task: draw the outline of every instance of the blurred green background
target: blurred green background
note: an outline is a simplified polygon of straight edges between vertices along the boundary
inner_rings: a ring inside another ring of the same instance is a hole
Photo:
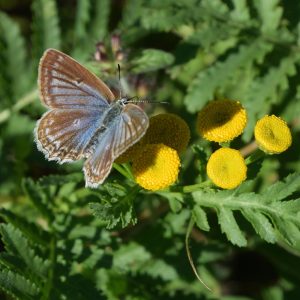
[[[2,240],[0,259],[0,286],[3,290],[2,299],[144,299],[214,299],[233,300],[260,299],[265,300],[300,299],[300,242],[292,247],[282,240],[270,245],[259,238],[246,220],[237,212],[236,218],[248,240],[248,247],[240,248],[230,244],[220,230],[217,217],[212,209],[207,210],[211,231],[204,234],[196,228],[192,231],[190,245],[196,267],[206,283],[214,289],[213,293],[206,290],[195,278],[185,252],[184,240],[191,213],[191,199],[182,205],[175,199],[163,199],[158,194],[142,193],[134,198],[134,212],[131,204],[119,200],[133,187],[114,171],[105,186],[94,191],[85,189],[81,172],[82,162],[60,165],[47,161],[37,149],[33,139],[34,126],[45,110],[39,101],[37,89],[37,73],[39,60],[46,48],[56,48],[72,56],[98,75],[113,88],[117,89],[117,63],[121,65],[122,85],[127,94],[157,101],[168,101],[171,105],[146,107],[149,115],[167,111],[177,114],[187,121],[192,133],[191,144],[198,144],[204,158],[190,147],[182,158],[181,185],[203,181],[203,164],[206,158],[218,146],[201,140],[195,129],[196,113],[210,100],[221,98],[239,100],[248,112],[248,124],[244,134],[230,145],[237,150],[253,140],[253,129],[256,121],[266,114],[275,114],[288,121],[293,137],[293,144],[289,150],[279,156],[270,156],[250,168],[248,181],[244,190],[263,194],[265,188],[292,173],[299,172],[300,90],[299,74],[300,52],[300,2],[292,0],[131,0],[124,1],[94,0],[22,0],[0,0],[0,199],[2,222],[0,229]],[[102,216],[105,220],[93,217],[87,203],[104,201],[106,206]],[[138,224],[124,228],[120,225],[128,225],[136,216]],[[107,221],[118,226],[113,230],[106,229]],[[300,194],[298,188],[290,197],[297,200]]]

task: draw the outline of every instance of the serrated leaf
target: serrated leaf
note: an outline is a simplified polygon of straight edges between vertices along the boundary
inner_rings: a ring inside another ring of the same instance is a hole
[[[89,203],[89,208],[91,209],[94,216],[106,222],[107,222],[107,228],[110,229],[116,227],[119,223],[123,228],[131,224],[136,224],[137,220],[132,204],[129,204],[127,200],[120,199],[113,203],[92,203],[94,202]]]
[[[171,65],[174,61],[174,56],[170,53],[161,50],[153,49],[145,49],[147,50],[143,50],[140,56],[133,59],[132,62],[133,67],[132,72],[137,73],[150,72],[165,68]]]
[[[193,218],[196,224],[199,228],[200,229],[205,231],[209,231],[210,230],[210,226],[209,226],[207,218],[206,213],[199,205],[194,206],[192,213],[193,217]]]
[[[217,209],[218,219],[218,221],[221,227],[222,232],[226,234],[227,238],[234,244],[240,247],[246,246],[247,242],[237,223],[231,210],[226,209],[221,207],[221,208]]]
[[[32,40],[34,57],[37,63],[44,51],[48,48],[53,48],[60,49],[61,41],[61,36],[57,8],[55,0],[35,0],[32,2],[33,18],[32,24],[33,30],[33,35]]]
[[[103,221],[107,223],[107,228],[113,228],[119,224],[123,227],[126,227],[129,223],[135,224],[137,220],[133,206],[133,201],[137,194],[140,188],[137,186],[132,187],[130,186],[123,186],[116,184],[107,184],[101,188],[100,194],[101,202],[93,202],[89,203],[89,206],[95,216]]]
[[[295,245],[300,242],[300,233],[299,226],[289,220],[283,219],[277,216],[273,218],[273,222],[274,222],[278,230],[284,239],[291,245]]]
[[[29,222],[24,218],[16,215],[7,210],[1,208],[0,212],[0,216],[20,230],[29,238],[34,242],[35,242],[44,246],[48,246],[49,241],[50,237],[49,233],[45,231],[42,231],[40,227],[38,227],[35,223],[31,223]]]
[[[266,193],[271,197],[270,199],[272,202],[282,200],[297,191],[299,191],[300,186],[299,175],[300,174],[295,173],[287,176],[284,181],[271,185],[270,187],[266,189],[265,193]],[[268,201],[268,197],[264,199]]]
[[[102,40],[107,36],[108,32],[109,20],[111,12],[111,5],[112,5],[110,0],[102,0],[100,1],[96,1],[96,2],[93,8],[93,18],[90,26],[91,28],[91,35],[95,41],[96,40],[100,41]]]
[[[277,236],[273,226],[272,225],[268,218],[261,213],[257,211],[253,211],[249,209],[246,208],[241,211],[245,218],[250,222],[257,233],[258,234],[265,240],[270,243],[275,243],[277,240]]]
[[[244,97],[243,104],[247,110],[248,118],[248,122],[247,127],[243,135],[243,138],[248,141],[249,141],[253,134],[253,129],[258,118],[259,118],[266,114],[270,111],[272,105],[277,104],[280,100],[280,95],[281,91],[285,91],[289,87],[288,77],[293,76],[296,72],[296,64],[299,59],[298,54],[292,54],[282,59],[278,67],[272,67],[269,71],[265,76],[261,78],[257,78],[249,87]]]
[[[45,277],[48,271],[49,263],[48,261],[44,260],[35,254],[34,250],[30,246],[27,239],[23,235],[19,229],[15,228],[10,224],[0,224],[0,230],[2,237],[4,243],[8,252],[20,258],[21,258],[28,270],[31,270],[32,274],[36,276]]]
[[[182,193],[170,192],[157,192],[157,194],[167,199],[169,203],[171,210],[175,213],[179,212],[182,208],[183,199],[183,195]]]
[[[28,81],[28,76],[23,76],[26,72],[26,61],[25,42],[20,32],[19,26],[9,16],[2,12],[0,12],[0,45],[2,44],[1,41],[3,41],[3,47],[1,47],[0,56],[0,78],[3,78],[0,82],[5,79],[5,84],[1,85],[0,95],[2,95],[2,89],[4,89],[3,97],[0,98],[5,99],[15,100],[22,95],[25,91],[26,85]]]
[[[223,232],[225,232],[229,240],[239,245],[243,245],[245,240],[233,215],[233,211],[237,210],[241,211],[250,222],[261,237],[269,242],[273,242],[279,239],[275,235],[277,230],[280,232],[282,237],[292,246],[296,246],[300,241],[300,221],[297,207],[300,206],[300,199],[293,199],[285,200],[295,191],[299,189],[298,184],[300,177],[299,173],[290,174],[283,182],[277,182],[271,187],[265,190],[260,194],[244,192],[238,190],[224,191],[199,191],[192,193],[196,205],[207,207],[215,208],[218,213],[219,222]]]
[[[279,5],[280,0],[267,0],[269,1],[261,0],[254,0],[254,5],[256,6],[257,12],[260,16],[261,22],[262,23],[261,30],[262,32],[267,33],[275,30],[279,25],[280,20],[282,15],[282,9]]]
[[[1,289],[11,295],[17,299],[24,300],[28,300],[37,299],[39,295],[39,290],[37,286],[24,277],[7,269],[2,269],[0,272],[0,289]]]
[[[38,183],[42,186],[57,185],[61,185],[72,182],[77,183],[81,182],[83,179],[83,175],[81,171],[80,173],[76,173],[64,175],[51,175],[39,178]]]
[[[245,65],[260,59],[268,52],[272,49],[272,47],[259,39],[246,46],[244,45],[240,46],[238,52],[232,54],[223,62],[218,61],[217,63],[206,70],[199,73],[189,86],[187,95],[184,100],[187,109],[191,112],[199,111],[208,101],[214,99],[214,94],[218,88],[224,87],[229,80],[232,79],[232,76],[237,70]]]
[[[91,5],[90,0],[78,0],[77,2],[76,13],[74,29],[74,44],[76,44],[81,41],[86,37],[87,33],[87,25],[90,19],[90,15]]]
[[[129,243],[131,244],[121,246],[114,254],[113,261],[113,266],[114,266],[123,272],[129,271],[136,272],[140,269],[141,265],[146,264],[144,263],[148,262],[151,257],[150,252],[149,254],[143,246],[133,242]]]
[[[246,0],[233,0],[232,3],[233,1],[234,8],[231,13],[231,16],[233,20],[241,22],[245,22],[249,20],[250,18],[250,14],[248,6]]]
[[[34,183],[32,179],[26,177],[23,181],[23,188],[26,193],[30,199],[34,204],[36,208],[40,211],[42,215],[46,217],[47,219],[52,220],[54,219],[54,216],[46,197],[42,190],[38,185]]]
[[[147,274],[149,276],[153,278],[160,278],[165,281],[170,281],[174,280],[178,278],[178,275],[175,268],[174,267],[169,265],[164,261],[160,259],[154,259],[152,260],[148,260],[148,261],[145,265],[140,268],[139,273],[143,274]]]

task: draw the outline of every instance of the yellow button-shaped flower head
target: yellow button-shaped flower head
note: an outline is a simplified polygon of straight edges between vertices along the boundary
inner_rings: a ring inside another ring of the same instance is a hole
[[[258,145],[261,149],[269,154],[277,154],[282,152],[288,149],[292,142],[292,138],[290,130],[285,121],[278,117],[273,115],[271,116],[266,116],[259,120],[256,124],[254,132],[255,138]]]
[[[161,114],[151,117],[149,127],[145,135],[142,140],[142,143],[147,144],[157,144],[161,143],[170,147],[181,153],[185,150],[188,144],[190,137],[190,131],[188,126],[186,122],[181,118],[175,114],[165,113],[166,114]]]
[[[197,124],[197,129],[200,135],[206,139],[210,141],[219,142],[226,142],[230,141],[241,134],[246,126],[247,120],[247,116],[246,111],[238,101],[226,100],[219,100],[211,102],[207,105],[198,113]]]
[[[224,189],[232,189],[236,187],[242,183],[246,178],[247,168],[244,159],[239,151],[234,149],[226,148],[220,148],[211,155],[208,161],[207,167],[207,171],[208,177],[212,180],[215,185]]]
[[[133,161],[132,168],[135,179],[137,183],[145,189],[154,191],[158,190],[163,189],[171,185],[177,180],[179,171],[180,163],[179,157],[177,151],[163,144],[145,144],[139,154],[135,157]]]
[[[140,150],[142,146],[142,144],[140,140],[139,142],[138,142],[129,148],[114,161],[119,164],[130,162],[138,155]]]
[[[174,114],[167,113],[154,116],[150,118],[149,127],[145,135],[139,142],[135,144],[122,154],[116,161],[118,163],[122,163],[126,162],[131,161],[138,155],[142,145],[149,144],[157,144],[161,143],[170,147],[176,150],[179,154],[183,152],[186,148],[188,144],[190,137],[190,131],[188,126],[186,122],[181,118]]]

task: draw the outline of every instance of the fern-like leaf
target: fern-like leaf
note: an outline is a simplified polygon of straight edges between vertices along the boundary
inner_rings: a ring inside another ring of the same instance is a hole
[[[24,236],[20,230],[14,227],[10,224],[0,224],[0,232],[7,252],[21,259],[26,269],[23,270],[24,274],[31,274],[33,277],[38,276],[44,278],[47,274],[49,266],[49,262],[45,261],[35,254],[34,250],[30,246],[28,240]]]
[[[126,188],[118,186],[107,184],[100,193],[102,202],[90,202],[89,206],[95,216],[106,222],[107,228],[113,228],[120,224],[123,228],[131,223],[136,224],[137,220],[134,209],[133,205],[133,201],[138,192],[139,188],[137,187],[128,187]]]
[[[99,1],[95,1],[93,5],[92,18],[90,27],[91,29],[91,33],[90,33],[93,40],[92,42],[99,41],[103,40],[107,35],[108,33],[109,19],[111,11],[111,1],[107,0],[103,0]]]
[[[200,206],[215,208],[217,212],[222,231],[226,234],[228,239],[234,244],[241,246],[246,246],[246,241],[240,230],[233,214],[234,211],[240,211],[244,216],[252,225],[255,230],[262,238],[268,242],[273,243],[277,241],[279,237],[278,232],[284,240],[292,245],[296,245],[300,240],[300,221],[298,213],[300,209],[300,199],[286,200],[291,195],[300,188],[300,174],[296,173],[287,177],[284,182],[277,182],[271,187],[265,190],[262,194],[248,193],[238,193],[238,190],[234,191],[230,191],[208,192],[200,191],[192,193],[197,207]]]
[[[294,53],[286,57],[282,60],[277,68],[271,68],[267,74],[262,78],[258,78],[250,85],[246,94],[244,98],[243,104],[247,110],[248,116],[248,124],[243,136],[245,140],[249,141],[252,136],[254,126],[257,119],[268,113],[270,110],[272,105],[280,102],[282,96],[281,93],[286,90],[289,86],[288,77],[293,76],[296,72],[296,64],[300,58],[298,53]]]
[[[90,0],[78,0],[77,3],[76,13],[74,31],[74,45],[78,44],[79,46],[82,41],[83,41],[87,34],[87,25],[90,19],[90,15],[91,5]]]
[[[42,231],[40,227],[38,227],[35,223],[29,222],[25,219],[24,218],[4,209],[0,209],[0,216],[6,220],[6,221],[22,231],[28,238],[34,242],[43,246],[48,246],[49,241],[50,237],[49,233],[45,231]]]
[[[19,26],[8,16],[4,13],[0,12],[0,82],[1,90],[0,88],[1,106],[3,106],[3,99],[6,100],[6,104],[13,104],[10,102],[14,101],[25,92],[28,76],[24,76],[26,73],[26,57],[25,42],[20,32]]]
[[[212,100],[217,89],[223,88],[237,70],[245,65],[261,59],[268,52],[273,48],[261,40],[259,39],[247,46],[244,45],[240,47],[238,52],[230,55],[224,62],[218,62],[214,65],[206,70],[199,73],[197,77],[193,80],[188,88],[188,93],[184,101],[188,110],[192,112],[198,111],[205,105],[207,101]]]
[[[254,0],[254,2],[258,15],[259,13],[261,24],[261,31],[264,33],[268,33],[272,31],[276,30],[279,25],[282,14],[282,9],[279,5],[280,1],[278,0],[271,0],[267,1],[263,0]]]
[[[61,46],[61,36],[59,24],[58,14],[55,0],[34,0],[32,4],[33,16],[33,35],[32,39],[33,47],[33,54],[35,59],[37,59],[36,64],[46,48],[54,48],[59,49]]]
[[[32,179],[28,178],[23,180],[23,188],[26,193],[35,206],[41,213],[41,214],[49,220],[54,220],[54,217],[53,212],[50,207],[50,204],[45,194],[42,189],[39,185],[34,183]]]
[[[15,298],[15,299],[26,300],[38,299],[39,291],[38,287],[33,283],[29,280],[22,276],[14,272],[7,269],[3,269],[1,270],[0,271],[0,289],[1,289]]]
[[[137,57],[132,61],[133,67],[132,71],[136,73],[149,72],[164,68],[170,65],[174,62],[174,56],[171,54],[167,52],[161,50],[153,49],[148,49],[143,51],[139,57]]]

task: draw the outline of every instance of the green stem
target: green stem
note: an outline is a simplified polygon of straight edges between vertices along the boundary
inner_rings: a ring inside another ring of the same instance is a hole
[[[266,154],[262,151],[260,149],[256,149],[258,150],[254,150],[256,151],[254,152],[249,156],[245,159],[246,166],[247,165],[251,164],[263,158]]]
[[[121,174],[125,177],[130,180],[132,180],[132,178],[131,174],[129,174],[127,170],[121,165],[114,163],[113,164],[113,168],[115,169]]]
[[[126,164],[123,164],[124,169],[126,170],[132,181],[135,181],[135,179],[132,173],[131,167],[129,163],[124,163]]]
[[[185,238],[185,244],[187,256],[193,271],[198,280],[210,291],[212,291],[204,282],[200,277],[194,264],[189,248],[189,239],[193,228],[195,223],[193,219],[194,218],[191,218],[189,223],[188,226]]]
[[[38,91],[36,90],[34,90],[27,94],[15,103],[10,109],[6,109],[1,112],[0,113],[0,124],[3,123],[8,120],[11,115],[12,114],[19,111],[20,110],[26,106],[34,101],[38,96]]]
[[[182,187],[182,192],[185,193],[189,193],[193,192],[198,191],[206,187],[208,187],[212,185],[212,182],[209,180],[205,180],[207,181],[204,181],[200,183],[192,185],[189,185]]]
[[[50,294],[52,289],[53,289],[53,284],[55,272],[56,260],[56,240],[55,236],[53,236],[50,243],[50,269],[48,273],[48,278],[47,282],[43,291],[43,295],[41,299],[42,300],[46,300],[50,298]]]

